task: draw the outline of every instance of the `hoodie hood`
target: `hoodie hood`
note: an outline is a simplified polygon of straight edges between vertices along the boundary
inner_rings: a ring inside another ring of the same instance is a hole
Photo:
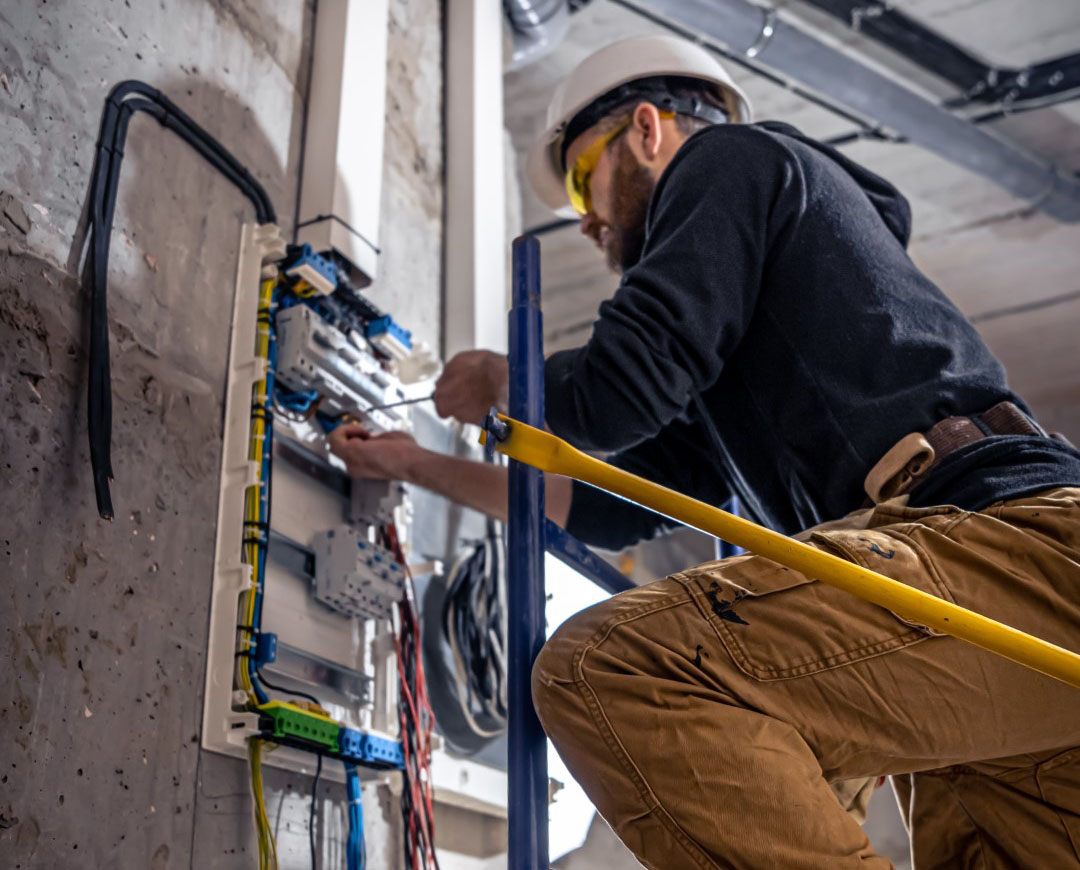
[[[753,126],[794,139],[824,155],[843,169],[861,188],[890,231],[906,249],[910,238],[912,225],[910,204],[897,188],[883,178],[847,157],[836,149],[806,136],[793,126],[781,122],[765,121]]]

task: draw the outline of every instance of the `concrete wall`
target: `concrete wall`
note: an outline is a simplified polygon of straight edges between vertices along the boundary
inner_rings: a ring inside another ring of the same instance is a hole
[[[131,76],[160,86],[230,148],[266,186],[286,227],[293,221],[313,0],[174,0],[152,4],[119,0],[10,0],[0,7],[0,404],[0,698],[0,866],[7,868],[247,868],[255,861],[244,765],[198,750],[228,322],[240,220],[252,217],[248,203],[172,136],[144,117],[133,121],[113,236],[110,300],[114,401],[115,521],[98,520],[92,493],[85,432],[85,302],[77,283],[77,238],[103,98],[111,84]],[[406,324],[437,348],[441,249],[441,16],[439,0],[392,0],[383,244],[386,253],[376,299],[394,304]],[[266,788],[272,816],[279,825],[283,867],[307,867],[308,779],[271,773]],[[366,794],[372,866],[389,866],[397,811],[383,794]],[[327,867],[343,831],[339,786],[327,785],[323,801]]]

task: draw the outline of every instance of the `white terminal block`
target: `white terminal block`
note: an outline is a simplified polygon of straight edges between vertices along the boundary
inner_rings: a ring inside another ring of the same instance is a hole
[[[305,281],[318,293],[322,295],[331,295],[336,288],[335,283],[329,278],[309,263],[302,262],[285,270],[290,277],[297,277]]]
[[[371,337],[370,340],[372,344],[382,351],[393,360],[400,361],[409,357],[412,349],[395,336],[389,333],[383,333]]]
[[[317,600],[346,615],[364,618],[391,619],[394,604],[404,596],[405,572],[391,551],[368,540],[365,534],[352,527],[343,525],[317,534],[311,539],[315,558],[315,596]]]

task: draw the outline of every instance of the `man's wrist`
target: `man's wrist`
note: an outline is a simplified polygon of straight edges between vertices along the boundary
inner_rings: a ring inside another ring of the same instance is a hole
[[[422,484],[422,469],[427,459],[432,455],[433,452],[414,443],[402,443],[400,453],[395,462],[393,470],[393,478],[411,484]]]

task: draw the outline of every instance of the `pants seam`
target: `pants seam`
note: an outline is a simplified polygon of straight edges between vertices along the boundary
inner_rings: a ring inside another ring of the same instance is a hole
[[[983,830],[970,813],[956,789],[952,781],[946,780],[946,784],[950,792],[952,793],[957,804],[968,820],[973,828],[978,849],[978,860],[980,867],[984,870],[988,868],[983,839]]]
[[[614,629],[646,615],[692,602],[682,600],[675,602],[668,601],[634,609],[629,615],[624,614],[614,618],[600,628],[595,635],[579,647],[574,656],[573,671],[575,677],[573,684],[583,701],[595,728],[609,750],[628,774],[640,798],[645,804],[647,813],[654,816],[673,836],[696,865],[704,870],[720,870],[720,866],[704,855],[700,848],[678,824],[663,805],[619,739],[598,698],[597,694],[584,675],[584,659],[608,638]]]

